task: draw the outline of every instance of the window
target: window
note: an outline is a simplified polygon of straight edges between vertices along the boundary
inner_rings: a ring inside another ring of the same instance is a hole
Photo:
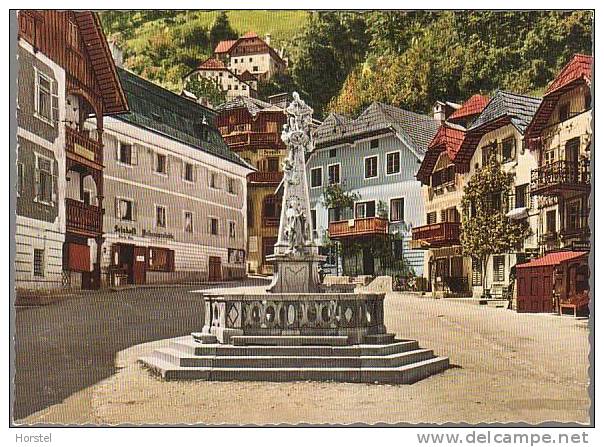
[[[227,189],[228,193],[232,194],[236,194],[236,180],[232,178],[229,177],[227,180]]]
[[[121,141],[118,146],[118,162],[128,165],[134,165],[133,154],[133,149],[132,144],[125,143]]]
[[[369,178],[374,178],[378,176],[378,157],[376,156],[373,156],[365,158],[364,169],[364,175],[366,179]]]
[[[156,206],[156,226],[158,227],[165,228],[166,226],[166,208],[163,206],[158,206],[160,205]]]
[[[514,137],[510,137],[503,140],[502,145],[502,156],[503,162],[514,160],[516,156],[516,141]]]
[[[258,72],[259,70],[258,66],[253,66],[253,70],[254,72]]]
[[[167,160],[166,155],[157,153],[155,159],[155,172],[162,174],[167,174]]]
[[[37,116],[52,124],[53,120],[52,105],[52,79],[36,70],[35,99],[35,111]]]
[[[547,165],[552,164],[554,161],[554,150],[551,150],[544,152],[544,156],[543,154],[544,160],[544,164]]]
[[[589,92],[585,94],[584,101],[585,108],[586,110],[591,108],[592,101],[592,97],[590,92]]]
[[[318,187],[322,186],[322,167],[319,167],[311,169],[311,187]]]
[[[454,183],[455,179],[455,169],[454,165],[450,165],[450,166],[433,172],[431,176],[431,187],[438,187],[443,185],[448,184]]]
[[[328,221],[329,223],[341,221],[342,219],[342,214],[340,206],[335,208],[332,208],[328,209]]]
[[[262,215],[263,221],[263,225],[268,226],[279,226],[280,211],[280,203],[275,195],[267,195],[263,201]]]
[[[370,148],[373,149],[378,148],[379,146],[379,139],[374,139],[370,141]]]
[[[246,85],[244,84],[241,86],[242,90],[246,90]]]
[[[552,234],[556,233],[556,225],[557,215],[556,210],[550,210],[546,212],[546,233]]]
[[[428,225],[435,224],[437,223],[437,213],[435,212],[431,212],[426,214],[426,221]]]
[[[219,223],[217,218],[211,217],[209,220],[209,231],[211,235],[218,235],[218,229]]]
[[[570,107],[569,103],[564,103],[559,105],[559,121],[561,122],[567,120],[569,117],[570,111]]]
[[[34,249],[33,254],[33,275],[39,277],[44,277],[44,249]]]
[[[53,163],[51,159],[42,156],[38,154],[35,154],[36,158],[35,199],[38,202],[51,205],[54,198]]]
[[[528,188],[529,184],[524,184],[516,186],[515,191],[515,208],[530,207],[530,199],[528,194],[529,192]]]
[[[174,270],[174,251],[169,249],[156,247],[149,247],[148,260],[148,270],[154,271],[173,272]]]
[[[230,221],[228,222],[229,238],[234,239],[236,236],[236,225],[234,221]]]
[[[341,183],[340,182],[340,164],[336,164],[332,165],[328,165],[328,180],[330,185],[337,184]]]
[[[486,166],[489,162],[492,156],[497,156],[496,152],[497,148],[496,143],[492,143],[492,144],[486,146],[482,148],[482,166]]]
[[[359,219],[364,218],[375,217],[375,201],[368,201],[366,202],[360,202],[355,205],[355,218]]]
[[[568,202],[566,209],[566,214],[567,220],[566,225],[566,229],[571,231],[576,230],[582,228],[581,221],[581,199]]]
[[[390,200],[390,222],[397,222],[404,221],[404,198],[398,198]]]
[[[337,155],[337,150],[335,149],[330,149],[329,152],[329,157],[332,158],[336,157]]]
[[[133,201],[129,199],[120,198],[116,198],[116,216],[119,220],[126,221],[135,221],[135,205]]]
[[[239,89],[239,85],[237,83],[234,87],[235,90],[238,90]]]
[[[505,256],[493,256],[493,282],[503,282],[505,279]]]
[[[253,62],[253,58],[251,57],[249,57],[249,62]]]
[[[189,211],[184,211],[184,231],[188,233],[193,233],[194,230],[193,213]]]
[[[17,195],[21,195],[23,191],[24,179],[24,166],[22,162],[17,162],[17,182],[16,186],[17,190]]]
[[[267,160],[267,170],[270,172],[275,172],[279,171],[279,158],[277,157],[268,157]]]
[[[472,285],[475,286],[480,286],[482,283],[482,268],[481,264],[477,259],[473,258],[472,259]]]
[[[219,189],[218,173],[214,172],[210,172],[209,181],[209,186],[214,189]]]
[[[311,220],[312,230],[315,231],[317,230],[317,222],[316,209],[312,209],[311,212]]]
[[[184,168],[184,179],[188,182],[193,182],[195,179],[194,173],[195,169],[191,163],[185,163]]]
[[[390,175],[400,173],[400,152],[393,152],[386,154],[386,174]]]

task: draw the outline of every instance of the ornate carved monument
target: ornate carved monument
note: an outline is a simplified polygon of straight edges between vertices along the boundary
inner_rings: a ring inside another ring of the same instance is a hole
[[[251,380],[285,381],[304,380],[329,380],[359,382],[411,383],[448,368],[448,358],[434,356],[432,350],[420,349],[415,340],[395,340],[394,334],[387,333],[384,323],[384,293],[352,293],[326,289],[319,283],[318,266],[324,259],[320,256],[312,238],[305,158],[313,149],[310,127],[313,112],[295,92],[292,103],[285,109],[289,119],[283,129],[282,138],[290,151],[284,163],[284,181],[279,233],[273,256],[276,268],[273,280],[267,290],[254,293],[242,288],[216,289],[201,292],[204,300],[204,325],[201,333],[171,341],[169,348],[156,350],[151,356],[142,358],[140,362],[168,379]]]

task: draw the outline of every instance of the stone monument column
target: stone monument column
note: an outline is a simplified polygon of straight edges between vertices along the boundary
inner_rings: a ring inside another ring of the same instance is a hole
[[[319,264],[326,258],[318,255],[318,249],[312,237],[312,227],[305,161],[305,156],[313,151],[313,144],[311,135],[312,109],[301,100],[298,93],[294,92],[292,101],[286,109],[288,118],[282,132],[281,137],[288,150],[288,155],[283,164],[283,194],[278,238],[273,255],[267,258],[275,263],[275,273],[268,291],[276,293],[308,293],[321,291],[318,270]]]

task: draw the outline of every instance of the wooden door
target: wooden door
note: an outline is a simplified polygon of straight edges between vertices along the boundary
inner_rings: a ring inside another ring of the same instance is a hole
[[[544,273],[543,279],[542,302],[542,307],[541,312],[553,312],[553,294],[552,273],[547,268]]]
[[[222,279],[221,264],[221,258],[219,257],[209,256],[209,270],[208,281],[219,281]]]
[[[143,247],[135,246],[133,254],[133,280],[134,284],[146,284],[146,264],[147,248]]]

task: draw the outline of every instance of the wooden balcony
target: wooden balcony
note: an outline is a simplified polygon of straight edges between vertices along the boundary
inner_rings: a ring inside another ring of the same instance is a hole
[[[560,195],[567,191],[589,191],[590,187],[590,175],[589,158],[582,161],[576,162],[562,160],[549,164],[540,167],[531,171],[531,194],[536,195]]]
[[[66,198],[66,223],[67,231],[76,233],[91,237],[97,236],[102,234],[102,211],[99,207],[85,204],[77,200]]]
[[[90,137],[89,132],[85,131],[79,131],[72,128],[73,127],[66,126],[66,151],[68,155],[72,154],[78,157],[81,157],[87,160],[95,163],[102,166],[103,158],[102,154],[103,144]]]
[[[283,177],[283,171],[266,171],[268,172],[260,171],[249,174],[247,178],[248,182],[255,183],[278,184],[280,183]]]
[[[349,238],[356,237],[369,236],[386,235],[388,231],[388,221],[389,220],[377,217],[368,217],[370,218],[349,219],[351,220],[338,221],[329,223],[329,238],[334,239]]]
[[[440,222],[442,223],[431,224],[418,227],[412,229],[412,241],[416,243],[412,244],[418,248],[447,247],[445,246],[460,245],[460,230],[461,224],[458,222]]]
[[[271,132],[247,132],[243,133],[234,134],[223,136],[223,138],[227,145],[233,150],[242,150],[250,148],[282,148],[284,145],[279,134]]]

